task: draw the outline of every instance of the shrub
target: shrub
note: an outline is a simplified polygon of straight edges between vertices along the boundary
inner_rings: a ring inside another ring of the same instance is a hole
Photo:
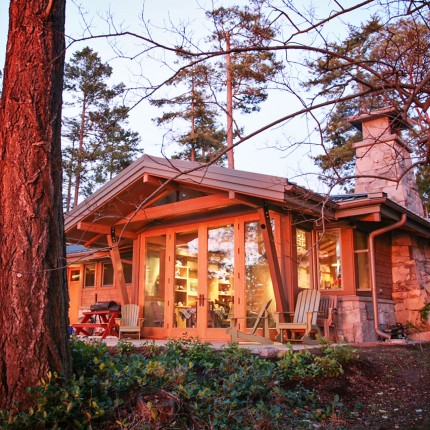
[[[315,395],[299,385],[288,388],[284,382],[294,380],[298,381],[319,376],[338,375],[341,368],[340,361],[347,359],[348,354],[335,352],[336,349],[326,347],[321,355],[314,355],[305,350],[297,353],[289,352],[278,361],[263,359],[233,343],[219,351],[214,351],[209,344],[191,339],[170,340],[164,348],[155,348],[153,344],[142,348],[143,354],[136,354],[130,342],[120,342],[114,354],[102,343],[85,343],[72,338],[72,348],[75,377],[69,382],[54,374],[50,374],[32,391],[33,407],[12,417],[8,412],[0,413],[0,429],[77,429],[128,428],[130,419],[136,420],[134,399],[143,399],[150,413],[147,418],[140,416],[139,428],[163,428],[262,429],[301,428],[302,422],[323,418],[326,414],[315,415],[314,410],[328,411],[330,406],[320,406]],[[156,419],[160,416],[150,396],[161,392],[167,393],[175,399],[177,407],[171,420],[161,423],[144,421]]]

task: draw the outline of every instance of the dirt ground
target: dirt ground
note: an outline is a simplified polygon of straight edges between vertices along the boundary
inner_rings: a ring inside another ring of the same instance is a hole
[[[383,344],[357,347],[361,360],[350,365],[342,377],[331,380],[322,380],[308,386],[315,389],[321,399],[330,402],[337,393],[343,406],[336,407],[331,423],[324,424],[321,428],[326,429],[338,428],[379,430],[378,429],[430,430],[430,343],[419,345],[393,345]]]

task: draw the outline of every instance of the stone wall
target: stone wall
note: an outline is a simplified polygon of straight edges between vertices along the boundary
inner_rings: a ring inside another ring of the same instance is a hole
[[[374,319],[373,306],[371,297],[347,296],[339,297],[338,310],[338,332],[339,338],[347,342],[354,343],[373,342],[379,340],[374,328]],[[394,300],[379,299],[378,304],[378,313],[379,324],[383,326],[395,324],[394,309]]]
[[[419,311],[425,305],[430,302],[430,241],[425,239],[415,237],[406,232],[397,232],[392,235],[393,294],[393,299],[396,303],[395,308],[396,318],[397,322],[404,324],[409,322],[415,325],[419,323]]]

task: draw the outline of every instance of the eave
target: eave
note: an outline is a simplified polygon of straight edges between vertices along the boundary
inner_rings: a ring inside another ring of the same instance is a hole
[[[249,213],[251,209],[256,211],[264,205],[281,212],[288,211],[297,211],[319,219],[322,215],[333,220],[336,205],[322,196],[290,183],[284,178],[229,169],[216,166],[203,167],[199,164],[181,160],[167,160],[163,158],[145,156],[138,160],[65,216],[65,225],[67,237],[70,242],[83,244],[87,246],[106,246],[106,237],[112,229],[124,240],[134,240],[140,232],[152,227],[155,220],[158,224],[173,225],[185,220],[205,216],[213,218],[221,214]],[[166,202],[166,198],[176,192],[181,193],[187,190],[191,194],[188,199]]]
[[[430,222],[418,215],[410,211],[399,204],[386,197],[385,193],[378,193],[369,197],[364,197],[349,201],[341,202],[337,202],[338,206],[336,213],[336,219],[341,220],[350,220],[374,223],[379,223],[386,224],[399,221],[402,214],[407,214],[407,220],[402,229],[413,232],[422,237],[430,238]]]

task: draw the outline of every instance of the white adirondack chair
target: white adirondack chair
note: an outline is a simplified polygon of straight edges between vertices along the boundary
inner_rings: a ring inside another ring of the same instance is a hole
[[[275,313],[276,328],[278,332],[277,340],[282,342],[284,339],[284,331],[290,334],[286,340],[291,341],[301,341],[305,343],[311,343],[313,342],[310,336],[312,331],[316,331],[318,334],[322,334],[317,324],[317,319],[321,295],[319,291],[315,290],[304,290],[298,295],[292,322],[286,322],[281,319],[281,313]],[[297,334],[302,334],[301,338],[297,338]]]
[[[118,321],[119,327],[119,338],[125,334],[137,334],[140,340],[141,334],[141,330],[143,323],[143,318],[139,318],[139,306],[135,304],[128,304],[122,306],[121,311],[121,317]]]

